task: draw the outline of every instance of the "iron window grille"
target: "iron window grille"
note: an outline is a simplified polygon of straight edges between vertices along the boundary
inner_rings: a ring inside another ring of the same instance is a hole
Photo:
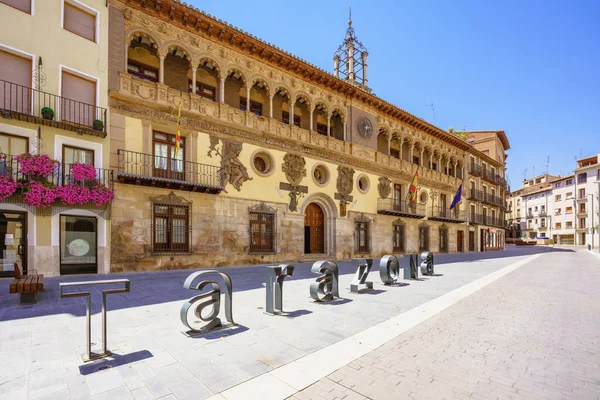
[[[399,219],[393,222],[393,253],[405,253],[405,243],[406,239],[405,232],[405,223]]]
[[[447,252],[448,250],[448,230],[445,224],[439,227],[439,233],[440,247],[439,251],[442,252]]]
[[[190,222],[191,214],[191,202],[175,195],[172,191],[171,194],[153,199],[152,204],[152,253],[167,254],[190,253],[190,241],[192,230],[192,226]]]
[[[429,227],[424,221],[423,223],[419,225],[419,252],[428,251],[429,249]]]
[[[371,248],[370,231],[371,220],[363,214],[355,218],[355,253],[369,253]]]
[[[256,205],[258,206],[249,207],[249,236],[250,240],[249,249],[249,253],[254,254],[271,254],[276,253],[277,223],[276,217],[277,215],[277,210],[263,203]]]

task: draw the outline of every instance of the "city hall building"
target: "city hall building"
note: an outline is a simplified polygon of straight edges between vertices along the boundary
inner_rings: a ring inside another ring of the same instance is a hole
[[[509,144],[504,131],[447,132],[373,95],[368,85],[368,52],[357,39],[350,20],[343,42],[333,56],[333,73],[329,73],[224,22],[175,0],[109,0],[109,29],[110,165],[115,177],[115,197],[112,203],[111,271],[175,269],[300,260],[365,258],[424,251],[441,252],[481,251],[504,248],[505,162]],[[416,175],[418,188],[414,201],[407,200],[410,185]],[[181,144],[176,146],[178,110],[181,103]],[[456,208],[449,208],[462,183],[462,200]]]

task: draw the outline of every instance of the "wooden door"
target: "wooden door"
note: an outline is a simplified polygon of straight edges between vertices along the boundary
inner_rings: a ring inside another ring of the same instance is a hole
[[[305,241],[309,242],[305,244],[305,250],[309,253],[324,253],[324,213],[320,206],[314,203],[310,203],[305,212]]]
[[[457,251],[459,252],[463,252],[464,250],[464,232],[462,231],[457,231]]]
[[[469,251],[475,251],[475,232],[473,231],[469,231]]]

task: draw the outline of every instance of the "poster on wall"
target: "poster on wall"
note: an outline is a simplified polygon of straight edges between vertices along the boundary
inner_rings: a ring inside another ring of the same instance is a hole
[[[4,250],[3,252],[2,267],[2,271],[14,271],[14,264],[17,260],[17,254],[16,250]]]
[[[76,239],[72,241],[67,245],[68,250],[71,255],[76,257],[80,257],[84,256],[88,254],[90,250],[90,246],[87,240],[81,239]]]
[[[7,234],[9,233],[5,234],[5,246],[14,246],[14,235],[12,234]]]

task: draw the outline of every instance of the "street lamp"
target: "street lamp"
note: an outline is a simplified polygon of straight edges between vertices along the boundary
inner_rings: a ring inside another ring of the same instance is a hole
[[[588,194],[588,197],[591,197],[591,222],[591,246],[593,250],[594,248],[594,202],[594,194]]]

